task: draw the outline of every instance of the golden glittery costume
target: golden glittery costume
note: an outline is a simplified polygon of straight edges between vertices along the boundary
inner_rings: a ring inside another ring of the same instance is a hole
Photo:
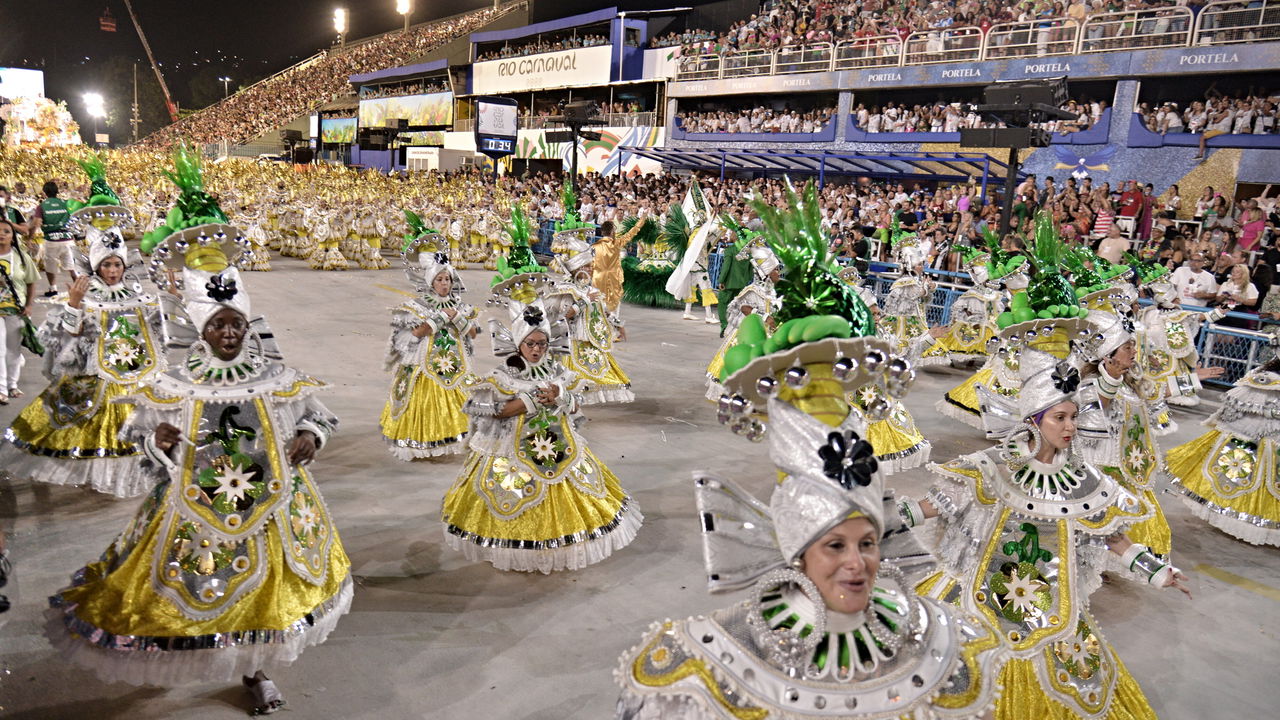
[[[1167,469],[1176,477],[1175,489],[1183,494],[1185,503],[1195,515],[1232,536],[1253,544],[1280,545],[1280,485],[1277,481],[1277,467],[1280,463],[1280,363],[1274,361],[1243,376],[1224,396],[1222,407],[1206,421],[1209,431],[1194,440],[1169,450],[1166,456]]]
[[[623,272],[621,263],[622,253],[631,240],[644,227],[640,222],[630,232],[601,238],[593,245],[594,257],[591,284],[603,294],[603,301],[608,312],[617,314],[623,294]]]

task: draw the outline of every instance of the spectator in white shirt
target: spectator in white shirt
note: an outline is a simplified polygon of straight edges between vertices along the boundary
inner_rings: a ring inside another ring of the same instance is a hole
[[[1188,264],[1177,269],[1171,277],[1171,281],[1177,290],[1180,302],[1187,305],[1206,306],[1209,301],[1216,298],[1218,288],[1213,275],[1204,269],[1204,255],[1195,255],[1190,260]]]

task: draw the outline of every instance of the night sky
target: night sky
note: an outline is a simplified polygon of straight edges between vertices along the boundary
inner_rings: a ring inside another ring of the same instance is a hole
[[[332,23],[332,10],[340,4],[349,10],[349,40],[403,27],[402,17],[394,11],[395,0],[221,0],[212,3],[195,0],[133,0],[133,5],[172,92],[183,106],[193,102],[190,80],[200,74],[227,75],[241,82],[273,73],[330,45],[336,39]],[[76,99],[94,83],[102,63],[115,55],[142,62],[140,71],[151,71],[122,0],[0,0],[0,66],[23,67],[45,70],[46,94],[59,99]],[[486,0],[414,0],[414,23],[492,4]],[[101,32],[98,19],[108,7],[117,21],[117,32]]]

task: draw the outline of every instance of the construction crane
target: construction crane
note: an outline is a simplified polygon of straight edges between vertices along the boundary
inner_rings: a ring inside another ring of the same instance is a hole
[[[165,81],[136,15],[129,0],[124,0],[124,3],[150,62],[162,90],[167,108],[171,121],[176,123],[179,119],[178,110]]]

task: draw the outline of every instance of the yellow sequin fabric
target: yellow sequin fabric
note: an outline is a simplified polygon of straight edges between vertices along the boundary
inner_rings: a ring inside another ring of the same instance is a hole
[[[402,448],[412,454],[433,454],[431,450],[458,444],[463,438],[468,428],[468,417],[461,411],[466,399],[466,392],[461,388],[448,389],[433,381],[431,375],[413,366],[401,366],[393,380],[392,395],[384,407],[380,420],[380,426],[384,437],[393,447]]]
[[[1280,481],[1277,477],[1277,466],[1280,462],[1280,443],[1265,437],[1255,443],[1217,430],[1212,430],[1189,442],[1168,450],[1165,462],[1170,473],[1176,477],[1189,502],[1196,507],[1217,527],[1251,542],[1259,542],[1260,538],[1254,537],[1261,529],[1274,534],[1280,527]]]
[[[1062,704],[1049,697],[1041,687],[1034,660],[1024,659],[1011,659],[1004,665],[997,683],[1003,688],[993,716],[997,720],[1078,720],[1080,716]],[[1117,670],[1117,678],[1110,707],[1106,714],[1098,716],[1099,720],[1156,720],[1156,716],[1140,688],[1121,661],[1113,653],[1112,658]]]
[[[66,376],[54,382],[22,411],[11,427],[11,443],[32,454],[56,458],[83,459],[136,455],[139,451],[133,444],[120,440],[117,435],[132,411],[132,406],[112,401],[129,393],[127,386],[109,382],[94,376]]]
[[[960,384],[946,393],[944,401],[951,405],[977,417],[980,413],[976,387],[980,384],[989,386],[994,373],[992,369],[983,367]]]

